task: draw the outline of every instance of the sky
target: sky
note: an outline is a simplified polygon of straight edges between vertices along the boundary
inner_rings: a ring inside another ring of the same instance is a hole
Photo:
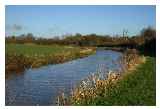
[[[49,5],[40,6],[32,5],[8,5],[7,7],[6,5],[5,24],[6,36],[13,35],[19,35],[23,34],[32,33],[35,35],[33,36],[42,37],[48,37],[48,38],[56,36],[60,36],[68,34],[73,34],[77,33],[84,34],[89,34],[94,33],[100,35],[122,35],[122,33],[123,29],[129,30],[128,31],[128,35],[131,36],[139,34],[142,29],[149,26],[156,28],[156,8],[157,7],[148,5],[144,6],[142,5],[136,6],[132,5],[128,6],[123,5],[119,6],[113,5],[115,6],[107,5],[100,6],[92,5],[81,5],[83,6],[77,5]]]

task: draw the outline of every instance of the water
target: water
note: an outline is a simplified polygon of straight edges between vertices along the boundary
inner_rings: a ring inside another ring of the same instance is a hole
[[[6,91],[6,97],[5,99],[6,105],[55,105],[56,98],[58,94],[62,91],[63,91],[68,94],[69,94],[71,89],[83,79],[89,75],[95,72],[99,69],[103,69],[104,72],[106,68],[107,69],[113,70],[117,70],[121,67],[119,66],[121,65],[113,63],[115,62],[119,59],[122,54],[118,52],[107,50],[109,51],[103,50],[99,50],[93,55],[80,59],[75,60],[68,62],[62,64],[50,65],[36,69],[30,69],[24,72],[23,74],[19,75],[14,75],[7,79],[6,79],[5,83]]]

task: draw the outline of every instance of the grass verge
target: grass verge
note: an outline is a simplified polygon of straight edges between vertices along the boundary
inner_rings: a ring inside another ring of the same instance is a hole
[[[110,85],[105,91],[93,99],[84,100],[84,102],[77,102],[79,103],[73,102],[73,105],[112,105],[110,106],[117,105],[115,106],[120,105],[120,106],[127,105],[147,105],[151,106],[152,105],[156,105],[156,65],[155,58],[151,57],[147,57],[146,60],[146,62],[138,66],[137,66],[136,70],[133,70],[127,73],[123,76],[123,79],[118,80],[115,85]]]

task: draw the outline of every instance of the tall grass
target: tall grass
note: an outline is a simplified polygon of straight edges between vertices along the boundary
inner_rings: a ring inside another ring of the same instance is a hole
[[[147,57],[145,63],[141,64],[142,65],[137,66],[136,70],[131,70],[133,71],[127,72],[124,76],[123,74],[123,79],[120,79],[116,84],[111,87],[113,88],[108,88],[108,91],[104,92],[103,96],[97,96],[93,101],[88,103],[89,104],[84,103],[78,105],[109,105],[127,106],[135,105],[138,106],[151,106],[156,105],[156,73],[155,62],[155,58]],[[77,105],[76,103],[75,105]]]
[[[137,52],[136,50],[127,50],[124,54],[120,61],[122,69],[119,71],[114,72],[112,71],[107,71],[105,74],[104,73],[102,78],[101,71],[91,75],[82,81],[81,82],[71,93],[71,96],[66,99],[66,97],[65,97],[63,92],[62,95],[58,96],[58,105],[65,105],[69,104],[74,105],[92,105],[93,102],[94,104],[95,99],[100,96],[103,96],[107,93],[105,92],[110,93],[109,90],[112,89],[117,82],[118,81],[123,78],[123,76],[127,71],[132,69],[133,70],[137,64],[142,63],[144,58],[140,57]],[[68,104],[65,104],[66,103]]]

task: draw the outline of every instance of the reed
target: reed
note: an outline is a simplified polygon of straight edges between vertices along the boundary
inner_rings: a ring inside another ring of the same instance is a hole
[[[104,96],[104,94],[109,93],[110,93],[110,89],[111,89],[116,85],[117,81],[118,81],[123,78],[123,75],[131,69],[132,69],[137,65],[143,62],[142,59],[143,58],[139,56],[137,51],[133,49],[129,49],[125,51],[123,57],[118,61],[120,62],[122,66],[120,71],[111,71],[109,70],[104,73],[100,72],[103,70],[101,68],[99,72],[98,72],[88,76],[88,77],[81,81],[79,85],[72,91],[70,96],[66,99],[67,97],[63,97],[62,98],[63,93],[58,97],[61,97],[61,99],[59,99],[59,101],[57,105],[66,105],[65,102],[72,105],[85,105],[93,103],[96,97],[97,98],[99,96]]]

